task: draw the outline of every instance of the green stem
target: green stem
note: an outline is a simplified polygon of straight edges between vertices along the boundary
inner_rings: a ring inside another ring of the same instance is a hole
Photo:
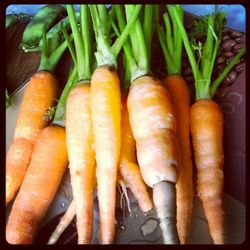
[[[135,23],[136,21],[142,6],[143,5],[136,5],[132,7],[132,13],[130,18],[125,28],[119,37],[115,42],[111,48],[111,50],[115,57],[117,57],[120,51],[130,32],[133,27],[133,25],[137,25]]]
[[[72,88],[76,85],[77,81],[77,68],[75,64],[73,68],[69,74],[67,82],[60,97],[56,110],[55,115],[53,120],[53,124],[57,124],[61,126],[65,126],[65,113],[67,98]]]
[[[210,90],[211,95],[214,96],[216,92],[217,89],[222,81],[230,71],[235,65],[241,57],[245,54],[246,50],[245,48],[242,48],[239,52],[232,60],[222,72],[219,76],[212,84]]]
[[[217,55],[220,44],[220,41],[216,40],[215,43],[213,54],[211,59],[210,68],[208,69],[208,73],[207,78],[210,79],[211,79],[213,71],[213,69]]]
[[[200,92],[199,89],[202,88],[201,79],[202,79],[201,74],[199,70],[198,65],[196,61],[194,53],[189,42],[189,40],[187,34],[180,16],[175,6],[169,6],[173,12],[173,15],[180,32],[182,39],[184,45],[189,59],[195,80],[196,97],[199,92]]]
[[[168,8],[169,14],[170,12],[170,17],[172,22],[174,33],[174,43],[175,47],[174,52],[172,56],[172,58],[175,62],[176,72],[172,72],[175,74],[181,75],[182,61],[182,39],[180,31],[175,19],[171,8]],[[184,19],[183,10],[181,6],[182,5],[177,5],[176,8],[182,23],[183,23]]]
[[[174,51],[174,43],[171,28],[172,30],[169,17],[167,12],[165,13],[164,13],[163,17],[166,29],[166,41],[168,50],[170,55],[173,55]]]
[[[146,45],[147,45],[149,61],[150,61],[151,55],[151,43],[153,32],[153,5],[150,5],[146,4],[145,7],[144,12],[143,29],[144,36]]]
[[[115,6],[117,5],[112,5],[111,8],[110,12],[109,10],[109,15],[107,25],[107,30],[109,31],[106,31],[110,34],[111,29],[112,25],[112,21],[114,20],[115,14]]]
[[[60,59],[65,51],[67,47],[67,42],[65,41],[51,54],[49,56],[48,52],[47,41],[45,31],[43,34],[42,40],[43,39],[41,56],[41,60],[39,65],[38,70],[47,70],[53,72]],[[73,37],[69,38],[72,39],[72,38]]]
[[[90,28],[90,20],[88,10],[88,6],[86,5],[81,5],[81,28],[84,45],[85,64],[85,74],[86,78],[84,79],[90,79],[92,74],[91,66],[92,64],[91,58],[92,50],[91,39],[89,30]]]
[[[166,42],[167,41],[164,36],[164,33],[159,24],[157,28],[157,33],[158,37],[163,53],[165,61],[165,62],[167,66],[168,75],[171,75],[176,73],[176,69],[175,64],[172,59],[168,50],[168,48]]]
[[[49,61],[50,61],[50,65],[51,71],[54,71],[55,68],[58,63],[64,52],[67,48],[67,41],[64,41],[51,55]],[[71,42],[73,40],[73,36],[71,36],[73,35],[69,36],[69,41]]]
[[[141,24],[139,19],[136,19],[134,26],[134,29],[137,42],[139,46],[135,46],[138,50],[138,58],[136,58],[134,57],[137,63],[139,68],[144,71],[148,73],[150,73],[150,65],[148,53],[147,54],[148,51],[146,43],[144,37]],[[125,6],[126,14],[128,22],[131,20],[134,7],[135,6],[129,5],[127,5]],[[134,48],[133,52],[135,50]],[[133,43],[132,46],[133,48]]]
[[[108,15],[106,6],[102,4],[99,5],[99,3],[97,6],[100,19],[101,23],[102,23],[102,27],[104,31],[104,33],[108,36],[110,35],[109,31],[111,30],[108,28],[108,24],[107,20],[109,19],[109,15]]]
[[[108,65],[112,67],[117,67],[116,57],[112,54],[111,48],[111,44],[109,38],[106,33],[107,32],[102,25],[102,21],[99,15],[98,9],[96,5],[89,5],[94,31],[96,39],[97,46],[97,50],[95,53],[96,58],[98,67],[105,65]]]
[[[133,72],[133,76],[137,74],[134,72],[137,68],[137,66],[134,60],[132,53],[131,47],[129,44],[129,40],[126,40],[123,46],[123,47],[125,54],[124,62],[125,68],[124,78],[123,85],[125,89],[127,89],[129,85],[131,77],[131,72]],[[125,20],[123,15],[122,10],[120,5],[117,5],[115,9],[117,17],[119,27],[122,33],[126,25],[125,24]],[[112,26],[118,38],[120,35],[120,33],[113,20],[112,25]]]
[[[201,72],[204,79],[208,79],[210,71],[211,65],[211,59],[212,59],[214,43],[213,44],[214,38],[212,30],[214,29],[214,15],[209,15],[208,18],[207,37],[206,42],[204,48],[202,52],[201,63]],[[213,64],[212,67],[213,69]]]
[[[75,65],[77,66],[77,61],[76,54],[71,42],[67,32],[63,26],[61,26],[62,31],[65,39],[67,43],[67,45],[69,49],[72,59]]]
[[[76,18],[73,7],[72,5],[66,5],[67,12],[69,17],[71,27],[76,49],[77,62],[78,68],[78,72],[79,80],[83,80],[86,79],[86,74],[85,70],[86,64],[85,66],[84,50],[83,41],[80,33],[78,27]]]

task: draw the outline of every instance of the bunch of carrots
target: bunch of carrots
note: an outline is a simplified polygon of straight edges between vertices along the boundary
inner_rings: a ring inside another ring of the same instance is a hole
[[[91,244],[93,227],[93,192],[96,187],[100,215],[99,240],[101,244],[113,244],[115,233],[116,185],[120,185],[127,198],[126,187],[132,191],[142,211],[147,212],[155,207],[160,224],[164,244],[187,244],[190,232],[194,192],[192,155],[190,136],[190,125],[197,171],[198,193],[201,199],[213,241],[217,244],[224,244],[223,173],[223,149],[222,145],[223,119],[219,106],[212,99],[220,83],[246,50],[241,50],[215,81],[210,82],[225,20],[225,15],[215,12],[207,17],[205,31],[207,38],[203,48],[199,52],[204,54],[198,59],[192,48],[183,23],[183,11],[180,5],[167,5],[163,18],[165,29],[160,25],[159,5],[137,5],[113,5],[109,12],[105,5],[80,5],[80,13],[76,13],[72,5],[66,5],[67,16],[54,29],[61,34],[60,45],[57,32],[52,47],[53,36],[47,39],[45,27],[40,38],[41,50],[41,62],[37,73],[30,79],[23,97],[16,126],[13,142],[8,151],[6,161],[6,206],[14,199],[6,228],[6,238],[9,244],[32,244],[39,228],[40,224],[53,200],[67,167],[69,168],[73,196],[73,200],[49,239],[48,244],[54,244],[76,215],[78,244]],[[156,35],[158,37],[166,63],[167,75],[162,81],[153,76],[150,64],[152,39]],[[67,47],[73,62],[64,90],[59,91],[55,77],[52,72]],[[196,101],[191,107],[187,85],[181,75],[181,58],[183,44],[188,55],[195,79]],[[123,57],[122,75],[117,74],[119,65],[117,58],[121,53]],[[55,112],[47,120],[48,110]],[[153,192],[152,199],[147,190],[151,188]],[[55,102],[61,92],[59,100]]]

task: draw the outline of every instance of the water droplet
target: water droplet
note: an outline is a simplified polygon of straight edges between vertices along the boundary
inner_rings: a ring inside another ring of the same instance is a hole
[[[135,214],[136,219],[138,216],[138,214]]]
[[[126,227],[123,225],[121,225],[121,230],[126,230]]]

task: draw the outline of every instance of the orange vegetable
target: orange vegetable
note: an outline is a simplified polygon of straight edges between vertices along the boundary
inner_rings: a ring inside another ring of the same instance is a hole
[[[11,211],[9,217],[6,229],[6,238],[9,244],[31,244],[36,234],[38,227],[51,203],[55,195],[63,175],[68,164],[67,156],[66,141],[65,129],[60,126],[54,125],[42,129],[38,136],[35,144],[30,164],[19,192],[15,200]]]
[[[172,75],[165,77],[163,81],[171,97],[172,102],[175,112],[177,123],[177,141],[179,150],[180,158],[179,177],[178,181],[176,185],[177,205],[177,228],[181,244],[187,244],[190,231],[191,221],[192,217],[193,199],[193,194],[192,163],[191,157],[190,134],[190,102],[189,91],[185,81],[181,76],[177,75]]]
[[[113,241],[115,230],[115,212],[116,190],[117,173],[119,160],[121,140],[121,99],[119,78],[116,72],[104,66],[96,69],[92,75],[91,84],[91,109],[95,146],[97,168],[96,166],[97,186],[97,192],[99,204],[100,220],[100,240],[102,244],[109,244]]]
[[[131,190],[137,200],[142,211],[146,212],[152,209],[153,205],[148,193],[146,186],[142,178],[141,173],[139,167],[136,162],[136,147],[135,142],[130,125],[127,107],[126,102],[128,97],[124,94],[122,97],[122,107],[121,130],[121,149],[120,156],[119,171],[121,175],[125,182]]]
[[[131,126],[136,143],[138,161],[143,178],[147,185],[153,188],[153,198],[154,202],[160,222],[163,237],[165,243],[175,244],[179,242],[176,226],[176,213],[175,184],[178,179],[178,173],[177,169],[178,163],[178,155],[175,135],[176,133],[176,121],[174,112],[168,92],[157,79],[149,76],[142,76],[133,81],[130,88],[127,104]]]
[[[78,239],[78,244],[90,244],[92,238],[93,216],[93,191],[94,187],[93,183],[95,163],[95,153],[93,147],[94,140],[92,130],[92,126],[90,104],[90,87],[89,83],[81,83],[71,90],[67,100],[66,111],[66,129],[67,147],[68,151],[71,180],[73,194],[73,198],[75,202],[77,223]]]
[[[30,162],[31,157],[34,145],[39,133],[47,124],[49,123],[42,118],[48,108],[53,106],[58,92],[58,84],[56,79],[53,74],[47,71],[39,71],[33,75],[27,85],[27,87],[24,93],[17,120],[13,141],[8,151],[6,159],[6,205],[12,200],[20,187],[26,172],[26,170]]]
[[[224,161],[222,140],[223,134],[223,115],[218,104],[210,99],[202,99],[204,100],[199,100],[194,103],[191,108],[191,131],[197,169],[197,186],[198,194],[202,202],[208,223],[211,236],[215,244],[224,244],[224,214],[222,197],[223,193],[223,170],[222,170]]]

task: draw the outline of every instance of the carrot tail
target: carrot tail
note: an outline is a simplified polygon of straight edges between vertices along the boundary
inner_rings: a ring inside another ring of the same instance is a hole
[[[49,126],[40,132],[35,144],[30,164],[20,189],[14,203],[8,219],[6,230],[6,238],[9,244],[31,244],[36,233],[40,222],[44,217],[55,195],[68,163],[67,157],[66,140],[65,131],[62,127],[56,126]]]
[[[54,244],[56,243],[65,230],[69,225],[71,223],[75,216],[75,203],[73,199],[69,206],[67,210],[64,215],[60,218],[60,222],[59,223],[56,227],[49,239],[48,242],[49,245]]]
[[[179,179],[176,185],[176,189],[177,195],[176,194],[177,206],[177,229],[181,244],[187,244],[190,233],[191,223],[192,219],[193,201],[193,189],[192,174],[190,177],[188,174],[189,170],[188,171],[184,173],[179,175]],[[186,162],[180,167],[186,167],[189,169],[193,166],[191,161],[190,165],[188,162],[192,159],[188,158],[187,157]],[[181,181],[184,179],[185,177],[185,181]]]
[[[189,236],[191,224],[193,204],[193,180],[192,175],[193,169],[191,157],[190,134],[190,100],[189,91],[186,83],[182,77],[178,75],[172,75],[165,77],[163,81],[171,97],[176,116],[177,124],[177,128],[176,132],[179,151],[180,164],[179,169],[179,177],[176,185],[177,207],[177,228],[181,244],[187,244]]]
[[[196,167],[197,165],[197,186],[198,194],[201,199],[209,227],[210,234],[215,244],[224,244],[224,214],[222,197],[223,195],[223,170],[222,170],[224,161],[222,140],[223,132],[223,116],[218,104],[211,100],[199,100],[191,107],[191,131],[194,148]]]
[[[136,163],[136,145],[130,125],[128,112],[126,103],[127,101],[127,97],[125,93],[123,93],[122,98],[122,106],[121,129],[121,149],[120,156],[119,171],[125,182],[128,186],[134,195],[137,200],[142,211],[146,212],[152,209],[153,205],[148,193],[145,182],[143,181],[139,167]]]
[[[121,175],[132,192],[137,200],[139,205],[143,212],[147,212],[153,208],[153,205],[147,190],[144,182],[141,175],[138,165],[134,163],[128,162],[124,162],[124,161],[120,163],[120,171]]]
[[[162,181],[157,184],[154,185],[153,190],[153,199],[155,207],[156,207],[157,215],[160,221],[160,225],[162,232],[163,240],[165,244],[178,244],[180,243],[176,226],[176,193],[175,184],[166,181]]]
[[[13,141],[8,151],[6,159],[6,206],[11,201],[20,187],[30,161],[35,141],[41,129],[45,127],[48,123],[42,118],[49,107],[53,106],[58,90],[56,78],[50,73],[45,71],[41,71],[34,74],[28,83],[23,97],[18,116]]]
[[[97,183],[97,191],[100,215],[100,229],[99,233],[101,244],[110,244],[113,240],[115,232],[115,212],[116,190],[117,172],[118,168],[121,140],[121,99],[119,78],[116,72],[106,67],[98,67],[92,76],[91,83],[91,108],[96,155],[97,169],[96,167]]]
[[[72,184],[73,198],[75,200],[78,238],[78,244],[90,244],[92,239],[93,217],[93,181],[95,162],[95,154],[93,148],[92,148],[94,140],[92,132],[92,127],[90,107],[90,86],[87,82],[76,86],[70,93],[67,100],[66,113],[66,130],[67,146],[69,157],[71,181]]]

